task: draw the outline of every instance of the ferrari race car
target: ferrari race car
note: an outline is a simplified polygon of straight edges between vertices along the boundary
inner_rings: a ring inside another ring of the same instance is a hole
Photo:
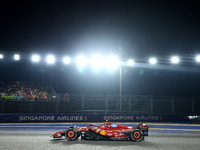
[[[60,138],[65,137],[65,139],[69,141],[73,141],[81,137],[81,139],[90,140],[131,140],[135,142],[139,142],[143,140],[144,140],[144,136],[148,136],[148,129],[149,127],[144,124],[138,124],[136,127],[128,126],[123,125],[110,122],[106,122],[103,124],[91,124],[86,127],[80,127],[72,126],[69,128],[63,131],[56,132],[56,133],[52,135],[54,139],[55,138]]]

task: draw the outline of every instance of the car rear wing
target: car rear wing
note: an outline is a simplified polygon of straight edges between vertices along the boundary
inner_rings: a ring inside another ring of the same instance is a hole
[[[149,126],[145,126],[147,125],[143,123],[139,123],[136,127],[136,128],[140,129],[143,133],[144,136],[148,136],[148,132]]]

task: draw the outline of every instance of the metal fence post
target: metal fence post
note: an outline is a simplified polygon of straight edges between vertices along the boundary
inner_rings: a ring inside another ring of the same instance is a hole
[[[151,109],[151,114],[153,114],[153,101],[152,96],[150,96],[150,100],[151,106],[150,105]]]
[[[129,102],[129,112],[131,115],[131,95],[128,96]]]
[[[116,99],[117,105],[117,109],[116,107],[117,110],[118,115],[119,113],[119,99]]]
[[[4,104],[2,96],[1,99],[1,113],[5,112],[3,111],[4,105],[3,107]]]
[[[1,99],[1,104],[0,113],[2,113],[2,101]]]
[[[84,94],[82,94],[81,98],[82,110],[82,115],[84,112]]]
[[[174,108],[174,98],[173,96],[171,100],[172,104],[172,114],[174,114],[175,113]]]
[[[59,114],[59,103],[60,103],[58,99],[57,98],[56,105],[56,114]]]
[[[5,103],[5,99],[2,99],[2,113],[4,113]]]
[[[32,112],[32,108],[33,104],[32,106],[32,101],[29,101],[29,114],[33,113]]]
[[[109,113],[108,112],[108,95],[106,95],[105,98],[106,109],[105,114]]]
[[[192,114],[194,115],[195,114],[194,101],[194,97],[192,100]]]

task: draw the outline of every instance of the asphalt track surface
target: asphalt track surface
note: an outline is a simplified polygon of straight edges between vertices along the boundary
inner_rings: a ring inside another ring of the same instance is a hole
[[[168,150],[200,150],[200,124],[153,124],[155,123],[147,124],[150,128],[149,129],[149,136],[144,138],[146,139],[142,142],[122,141],[92,141],[86,140],[66,141],[64,138],[60,139],[52,139],[51,135],[56,132],[68,128],[73,123],[36,123],[38,124],[31,123],[26,124],[0,124],[0,150],[55,150],[59,149],[76,150],[153,150],[157,149]],[[77,123],[74,125],[81,126],[87,126],[89,123]],[[137,124],[129,124],[122,123],[122,124],[135,126]]]

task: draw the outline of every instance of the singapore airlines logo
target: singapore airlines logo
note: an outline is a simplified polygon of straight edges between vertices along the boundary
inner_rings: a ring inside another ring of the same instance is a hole
[[[88,120],[86,116],[84,116],[84,121],[87,121]]]

